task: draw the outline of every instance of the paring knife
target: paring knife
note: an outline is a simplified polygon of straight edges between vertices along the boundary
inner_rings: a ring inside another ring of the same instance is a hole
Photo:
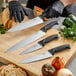
[[[54,21],[48,24],[42,28],[37,32],[28,37],[14,45],[15,46],[10,47],[7,51],[4,52],[9,52],[14,51],[27,45],[40,38],[46,35],[47,30],[51,28],[55,25],[58,25],[57,21]]]
[[[40,16],[35,18],[23,23],[21,23],[12,28],[7,31],[8,32],[12,32],[17,31],[28,28],[34,26],[38,25],[39,24],[44,23],[44,17],[48,16],[47,15],[48,10],[50,6],[49,5],[48,9],[45,9],[44,14],[43,12],[41,16],[40,14]]]
[[[19,63],[23,63],[21,64],[28,63],[37,61],[51,57],[55,54],[54,53],[62,51],[65,49],[70,49],[71,48],[69,44],[67,44],[65,45],[59,46],[55,48],[51,49],[46,52],[44,52],[40,54],[27,58],[20,61]]]
[[[40,41],[36,44],[29,48],[20,53],[20,55],[26,54],[37,50],[43,47],[44,45],[45,47],[45,44],[55,39],[59,38],[57,34],[50,36]]]

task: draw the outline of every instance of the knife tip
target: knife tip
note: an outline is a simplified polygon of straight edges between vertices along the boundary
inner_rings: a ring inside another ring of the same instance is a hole
[[[13,51],[13,50],[8,49],[4,52],[7,53]]]
[[[7,53],[7,51],[3,52],[6,53]]]
[[[6,50],[5,53],[9,52],[9,50]]]
[[[12,32],[10,28],[7,32]]]
[[[8,32],[15,32],[16,30],[12,28],[7,31]]]
[[[21,64],[25,64],[23,62],[19,62]]]
[[[18,63],[23,64],[24,64],[28,62],[21,61]]]
[[[18,55],[22,55],[27,54],[29,53],[24,53],[22,52]]]
[[[25,51],[27,52],[24,51],[22,52],[18,55],[22,55],[30,53],[31,52]]]
[[[10,51],[5,51],[5,53],[8,53]]]
[[[24,55],[22,52],[18,55]]]

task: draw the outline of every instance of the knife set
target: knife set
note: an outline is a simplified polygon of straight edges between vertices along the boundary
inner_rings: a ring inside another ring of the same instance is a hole
[[[37,32],[33,34],[25,39],[21,41],[7,50],[6,52],[11,52],[23,47],[33,42],[42,37],[46,35],[47,30],[51,28],[55,25],[58,25],[57,21],[54,21],[48,24],[42,28]],[[51,57],[54,53],[59,52],[65,49],[70,49],[71,48],[69,44],[64,45],[60,46],[59,46],[55,48],[53,48],[49,50],[46,52],[41,53],[38,55],[33,56],[22,60],[21,59],[20,63],[27,63],[36,61],[44,59]],[[60,37],[56,34],[52,35],[40,41],[34,45],[27,49],[24,50],[19,54],[22,55],[33,52],[44,47],[46,44],[47,43],[55,39],[58,39]]]
[[[54,25],[58,25],[57,21],[54,21],[50,23],[41,28],[39,31],[26,38],[18,43],[7,50],[6,52],[9,52],[14,51],[27,45],[33,42],[42,37],[46,35],[47,30],[48,30],[54,26]]]

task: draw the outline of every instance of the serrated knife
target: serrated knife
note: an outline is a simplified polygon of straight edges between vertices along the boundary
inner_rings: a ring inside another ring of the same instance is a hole
[[[33,42],[42,37],[46,35],[47,30],[51,28],[55,25],[58,25],[57,21],[54,21],[50,23],[41,28],[38,32],[35,33],[21,41],[16,44],[5,51],[6,52],[11,52],[23,47]]]
[[[28,63],[38,61],[48,58],[52,57],[54,54],[54,53],[62,51],[66,49],[70,49],[71,48],[69,44],[67,44],[65,45],[59,46],[55,48],[51,49],[46,52],[44,52],[40,54],[32,56],[33,57],[26,58],[20,61],[19,63],[23,63],[21,64]]]
[[[26,54],[37,50],[40,49],[45,46],[45,44],[55,39],[59,38],[57,34],[50,36],[40,41],[36,44],[27,49],[20,53],[20,55]]]

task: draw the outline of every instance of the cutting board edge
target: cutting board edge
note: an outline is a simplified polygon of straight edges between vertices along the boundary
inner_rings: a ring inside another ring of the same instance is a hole
[[[12,61],[11,57],[9,60],[8,57],[9,59],[8,55],[0,52],[0,62],[2,62],[6,64],[14,64],[23,69],[27,71],[25,72],[27,72],[29,76],[39,76],[39,73],[37,71],[30,67],[26,65],[23,67],[24,66],[18,63],[14,60],[16,62],[12,62]],[[28,68],[25,68],[26,67]],[[34,70],[34,71],[33,72],[33,70]]]

